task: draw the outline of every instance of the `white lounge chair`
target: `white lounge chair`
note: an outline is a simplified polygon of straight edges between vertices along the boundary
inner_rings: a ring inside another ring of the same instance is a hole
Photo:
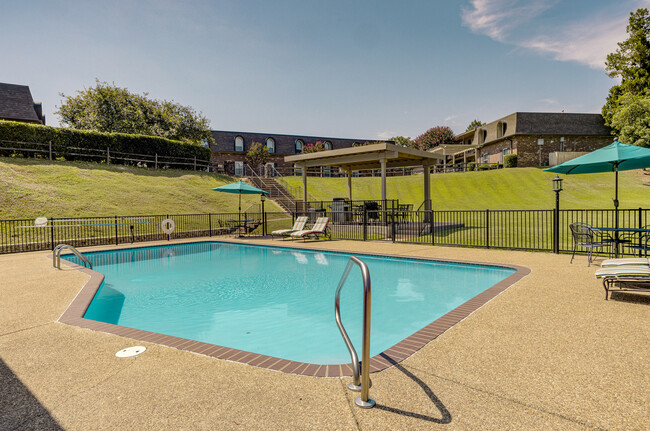
[[[307,236],[311,236],[317,239],[320,235],[325,236],[331,237],[327,229],[329,221],[329,217],[319,217],[314,225],[311,229],[301,230],[291,233],[291,238],[306,238]]]
[[[308,220],[308,216],[301,216],[297,218],[293,226],[291,229],[284,229],[276,230],[271,233],[272,237],[275,236],[284,236],[286,237],[297,231],[303,230]]]
[[[650,267],[643,265],[618,265],[620,266],[602,268],[598,269],[595,274],[596,278],[603,280],[603,286],[606,292],[606,301],[611,290],[622,291],[650,292]]]

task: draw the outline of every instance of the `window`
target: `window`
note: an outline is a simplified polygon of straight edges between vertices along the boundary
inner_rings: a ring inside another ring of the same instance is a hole
[[[537,141],[537,145],[539,146],[543,146],[544,144],[544,138],[538,138]]]
[[[325,140],[324,145],[325,150],[331,150],[332,148],[332,143],[330,141],[326,141]]]
[[[235,161],[234,164],[234,175],[238,176],[242,176],[244,173],[244,162],[240,161]]]
[[[497,123],[497,138],[500,138],[504,136],[506,132],[507,128],[507,123],[501,121]]]
[[[244,151],[244,140],[242,136],[236,136],[235,139],[234,143],[235,145],[235,151],[242,152],[240,151]]]
[[[302,153],[304,144],[303,140],[299,139],[298,138],[295,142],[295,152],[298,154]]]
[[[275,140],[272,138],[267,138],[266,141],[266,147],[268,148],[268,152],[271,153],[275,153]]]

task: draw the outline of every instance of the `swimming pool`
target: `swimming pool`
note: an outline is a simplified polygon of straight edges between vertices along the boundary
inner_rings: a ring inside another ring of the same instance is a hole
[[[197,243],[86,253],[96,270],[106,277],[84,314],[85,319],[172,336],[288,360],[314,364],[339,364],[349,362],[349,356],[334,320],[334,295],[338,282],[351,254],[303,249],[218,242]],[[372,333],[371,356],[385,351],[515,273],[515,268],[356,254],[369,266],[372,284]],[[354,344],[360,347],[362,302],[361,279],[358,269],[354,269],[348,278],[341,300],[342,319]],[[62,256],[73,262],[78,262],[74,256]]]

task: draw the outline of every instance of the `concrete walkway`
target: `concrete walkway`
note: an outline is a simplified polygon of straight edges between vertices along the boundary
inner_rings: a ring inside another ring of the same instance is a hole
[[[650,296],[618,293],[606,302],[601,284],[592,277],[596,267],[588,268],[584,256],[569,264],[570,256],[534,253],[438,247],[377,242],[325,241],[298,243],[294,246],[515,264],[529,267],[533,272],[402,363],[373,375],[372,395],[378,407],[366,411],[353,406],[356,395],[344,387],[350,378],[320,378],[290,375],[58,323],[58,318],[88,279],[88,275],[72,269],[54,270],[49,251],[0,256],[0,430],[57,429],[75,430],[116,429],[324,429],[328,430],[435,429],[527,429],[597,429],[650,430]],[[137,358],[116,359],[116,351],[142,343],[148,350]]]

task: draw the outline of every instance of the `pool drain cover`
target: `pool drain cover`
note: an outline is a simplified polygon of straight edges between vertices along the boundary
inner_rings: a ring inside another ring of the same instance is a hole
[[[124,349],[119,351],[114,355],[117,357],[123,358],[136,356],[144,352],[147,349],[143,346],[135,346],[133,347],[126,348]]]

